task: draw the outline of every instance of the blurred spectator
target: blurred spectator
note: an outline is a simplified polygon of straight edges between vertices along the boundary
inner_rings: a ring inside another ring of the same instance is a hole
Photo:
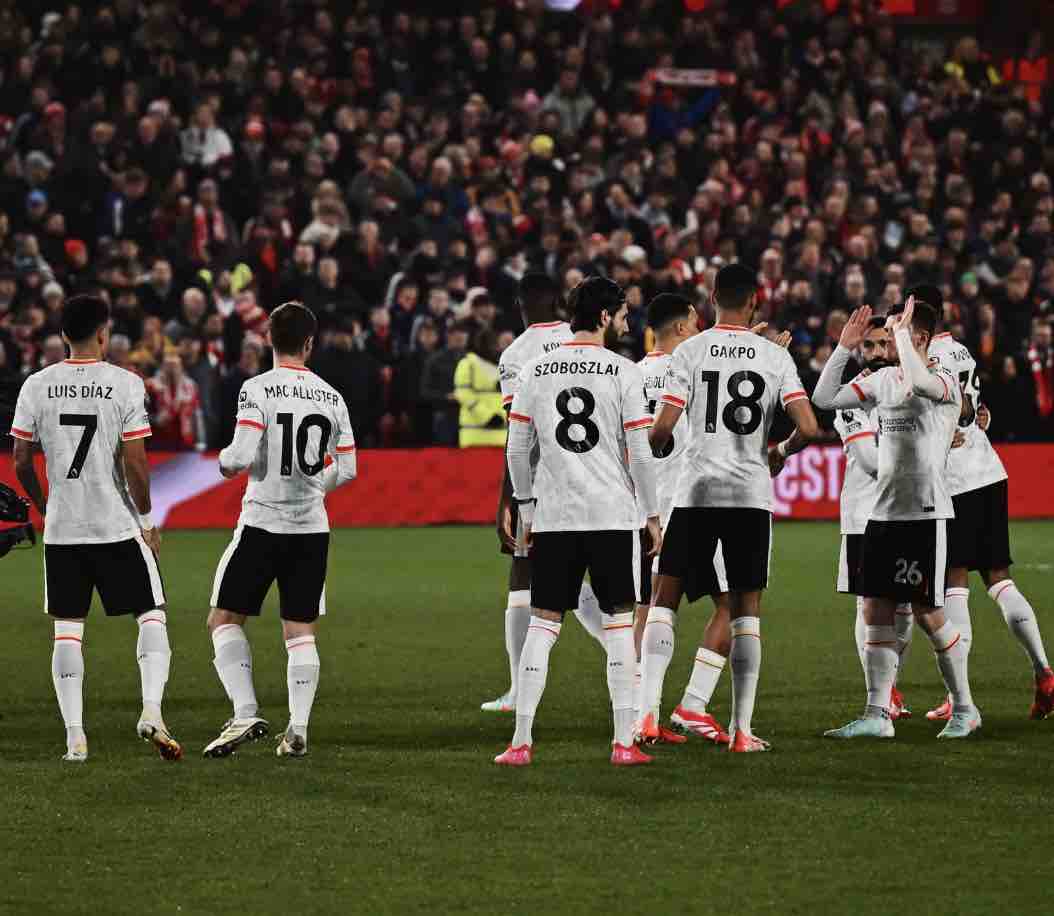
[[[262,343],[254,339],[249,339],[243,345],[241,355],[238,362],[220,381],[217,392],[217,416],[216,447],[223,448],[230,444],[234,436],[240,391],[243,383],[261,373]]]
[[[412,350],[398,365],[394,381],[393,402],[400,431],[409,444],[416,446],[428,445],[432,439],[432,404],[422,395],[422,384],[426,363],[440,346],[440,338],[434,319],[426,316],[416,322]]]
[[[344,398],[351,415],[357,442],[364,447],[376,447],[381,443],[380,422],[386,406],[382,364],[361,345],[361,337],[349,322],[321,333],[319,344],[311,360],[312,368],[333,385]]]
[[[459,420],[459,447],[468,447],[504,444],[506,423],[500,388],[500,380],[497,363],[498,355],[496,334],[485,326],[476,332],[471,348],[457,364],[454,376],[454,395],[460,407]]]
[[[459,438],[459,402],[455,392],[455,372],[466,353],[470,336],[476,331],[471,322],[461,321],[451,326],[448,332],[446,348],[435,351],[425,359],[421,383],[421,403],[429,405],[432,411],[433,427],[433,440],[436,445],[457,446]]]
[[[153,449],[183,450],[188,449],[204,449],[206,444],[199,392],[196,383],[185,374],[182,359],[177,349],[170,348],[165,351],[161,367],[155,376],[146,380],[146,386],[152,434],[150,445]]]

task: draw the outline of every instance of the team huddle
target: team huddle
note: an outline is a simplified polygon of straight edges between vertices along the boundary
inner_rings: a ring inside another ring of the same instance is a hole
[[[718,323],[700,334],[694,302],[670,293],[655,297],[647,313],[656,348],[637,364],[612,351],[626,327],[627,303],[621,287],[601,277],[584,280],[568,296],[569,324],[560,319],[561,292],[543,273],[523,277],[519,299],[527,329],[501,356],[500,379],[509,421],[506,468],[496,521],[503,551],[512,556],[505,626],[511,687],[482,709],[515,714],[515,735],[495,763],[520,767],[532,763],[534,720],[544,691],[551,654],[569,608],[603,648],[613,719],[612,764],[648,764],[647,746],[699,737],[740,753],[770,749],[751,728],[761,665],[761,597],[768,584],[772,534],[772,481],[789,457],[822,435],[812,405],[836,411],[835,428],[846,451],[836,589],[857,596],[856,641],[868,695],[862,717],[825,734],[833,738],[894,737],[894,720],[911,714],[895,685],[916,621],[930,639],[948,696],[926,716],[946,722],[938,737],[962,739],[981,726],[966,670],[971,642],[968,572],[978,570],[1035,670],[1036,690],[1031,715],[1038,720],[1054,710],[1054,683],[1032,607],[1011,580],[1006,474],[984,431],[989,420],[969,350],[936,330],[941,294],[932,287],[917,287],[902,308],[878,318],[866,307],[853,312],[810,400],[787,350],[786,334],[771,340],[751,324],[758,297],[752,272],[733,264],[719,271],[714,294]],[[45,520],[45,611],[54,619],[53,681],[66,732],[66,761],[84,761],[89,753],[83,712],[85,622],[95,590],[107,615],[134,615],[143,704],[136,731],[170,761],[183,756],[160,711],[171,662],[157,531],[151,513],[144,384],[138,376],[104,362],[109,336],[109,308],[101,299],[78,295],[64,304],[63,332],[72,356],[28,378],[19,395],[12,431],[17,478]],[[207,621],[217,673],[233,713],[202,754],[220,758],[271,732],[256,703],[251,647],[244,628],[277,580],[286,650],[289,723],[278,736],[277,755],[303,757],[320,670],[316,625],[324,613],[329,531],[324,494],[357,476],[352,422],[342,396],[306,367],[318,325],[309,308],[286,302],[270,315],[274,368],[245,382],[240,392],[235,438],[218,456],[224,477],[250,472],[239,521],[217,568]],[[664,680],[673,656],[679,605],[706,596],[714,603],[683,695],[664,726],[661,715]],[[732,703],[727,730],[708,709],[725,665],[731,672]],[[795,429],[775,446],[768,441],[779,408]],[[34,442],[44,451],[49,484],[46,500],[33,462]]]

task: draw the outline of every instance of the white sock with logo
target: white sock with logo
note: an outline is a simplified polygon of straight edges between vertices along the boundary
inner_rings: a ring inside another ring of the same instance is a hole
[[[732,677],[732,694],[731,731],[752,735],[752,717],[754,709],[761,662],[760,617],[746,616],[733,619],[731,623],[732,644],[729,659]]]
[[[950,587],[945,589],[945,603],[943,609],[947,620],[953,623],[960,634],[964,652],[967,657],[972,647],[972,624],[969,609],[969,588],[963,587]]]
[[[294,733],[306,738],[309,720],[319,680],[320,663],[315,636],[309,634],[286,639],[285,644],[288,653],[287,666],[287,677],[289,721]]]
[[[71,749],[78,739],[84,739],[83,720],[83,686],[85,669],[82,651],[82,644],[85,625],[83,621],[55,620],[52,665],[53,682],[60,710],[67,732],[67,745]]]
[[[505,616],[505,640],[509,663],[510,675],[510,685],[509,694],[515,699],[517,688],[519,662],[531,617],[531,589],[509,591]]]
[[[945,624],[930,637],[939,669],[952,700],[953,712],[967,712],[973,710],[973,702],[967,674],[967,656],[959,631],[951,620],[946,620]]]
[[[594,638],[602,647],[606,647],[604,632],[604,615],[600,607],[599,602],[590,584],[584,581],[581,587],[578,606],[573,612],[588,634]]]
[[[252,661],[250,645],[241,625],[225,624],[215,628],[211,634],[214,648],[214,667],[234,708],[234,717],[240,719],[257,716],[258,708],[252,677]]]
[[[1010,631],[1022,646],[1028,655],[1036,673],[1041,674],[1050,667],[1034,611],[1030,603],[1018,589],[1012,579],[1006,579],[995,584],[987,591],[999,606]]]
[[[700,645],[697,650],[691,675],[680,704],[684,708],[701,715],[706,714],[708,706],[726,663],[725,657]]]
[[[867,695],[865,717],[888,716],[891,693],[895,680],[898,667],[897,639],[895,626],[874,626],[868,625],[865,634],[865,679]]]
[[[138,617],[137,659],[141,677],[141,684],[144,713],[149,713],[160,717],[162,701],[170,670],[171,652],[167,628],[167,616],[164,610],[151,610]]]
[[[667,669],[674,654],[676,615],[672,609],[661,607],[652,607],[649,612],[642,639],[641,655],[642,671],[641,716],[653,715],[658,724],[664,679]]]
[[[633,743],[633,721],[634,717],[633,692],[636,665],[633,632],[634,613],[630,611],[608,615],[604,625],[604,638],[607,655],[607,681],[613,712],[614,742],[628,748]]]
[[[521,657],[518,678],[518,687],[515,731],[512,742],[513,747],[533,744],[533,723],[546,683],[550,653],[559,636],[562,624],[532,615]]]

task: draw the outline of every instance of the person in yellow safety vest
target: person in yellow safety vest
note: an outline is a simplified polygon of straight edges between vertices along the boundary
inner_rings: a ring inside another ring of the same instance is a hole
[[[459,428],[459,447],[501,446],[505,444],[507,423],[501,397],[496,335],[485,327],[477,333],[468,353],[458,362],[454,377],[454,395],[460,405]]]

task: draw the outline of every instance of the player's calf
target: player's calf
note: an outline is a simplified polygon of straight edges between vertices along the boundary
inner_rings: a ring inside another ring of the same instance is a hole
[[[63,759],[72,762],[83,762],[87,757],[87,742],[83,722],[83,697],[84,665],[82,646],[84,631],[84,621],[55,619],[54,624],[54,634],[52,664],[53,684],[66,731],[67,752]]]

